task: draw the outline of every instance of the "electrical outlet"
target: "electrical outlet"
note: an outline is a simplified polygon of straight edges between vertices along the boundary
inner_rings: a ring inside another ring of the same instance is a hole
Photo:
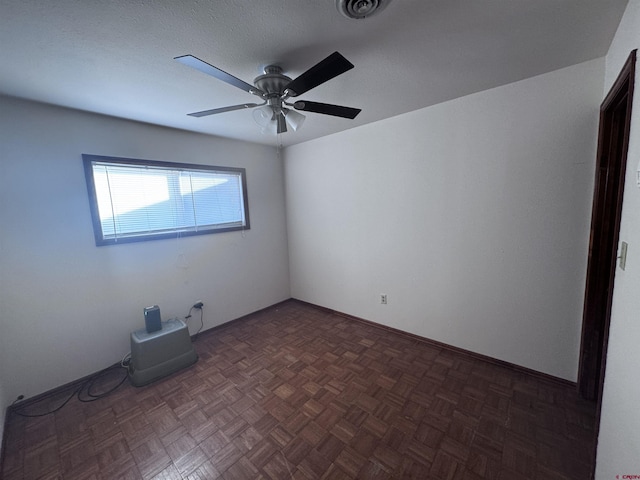
[[[202,301],[197,301],[193,306],[192,308],[197,309],[201,309],[204,305]]]
[[[386,305],[388,303],[387,296],[386,294],[381,294],[380,297],[380,303]]]

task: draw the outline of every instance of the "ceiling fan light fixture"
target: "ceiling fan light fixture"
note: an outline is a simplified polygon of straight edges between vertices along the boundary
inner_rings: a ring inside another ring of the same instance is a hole
[[[283,109],[283,111],[287,125],[296,131],[302,126],[306,118],[305,116],[296,111],[288,109]]]
[[[278,134],[287,132],[287,123],[295,130],[303,123],[298,118],[292,119],[289,122],[285,117],[286,109],[269,105],[264,105],[264,106],[257,108],[253,111],[253,116],[254,120],[261,128],[261,133],[268,135],[271,134]]]
[[[276,135],[278,132],[278,126],[277,122],[275,120],[271,121],[266,125],[260,129],[261,134],[269,136]]]
[[[252,113],[254,121],[261,127],[265,127],[274,120],[274,112],[270,105],[265,105],[258,108],[255,108]]]
[[[379,13],[392,1],[390,0],[336,0],[336,6],[339,12],[344,16],[351,19],[355,19],[359,20],[364,19]]]
[[[277,123],[275,120],[275,115],[273,110],[270,105],[265,105],[254,109],[252,113],[253,118],[257,125],[261,127],[261,133],[265,135],[271,135],[277,133]]]

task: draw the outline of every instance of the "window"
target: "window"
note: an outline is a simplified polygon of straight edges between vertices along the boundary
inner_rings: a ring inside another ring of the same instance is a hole
[[[245,169],[118,158],[82,154],[94,228],[95,239],[98,246],[130,242],[249,229]]]

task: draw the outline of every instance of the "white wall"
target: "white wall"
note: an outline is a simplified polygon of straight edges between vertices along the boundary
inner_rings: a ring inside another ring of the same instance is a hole
[[[121,359],[129,350],[129,332],[144,327],[142,307],[159,303],[163,318],[183,317],[198,299],[204,302],[205,329],[290,298],[282,163],[274,148],[179,131],[12,99],[0,96],[0,277],[1,411],[21,393],[27,398],[99,370]],[[246,167],[251,230],[246,231],[101,247],[95,247],[81,154],[87,153],[156,160]],[[200,326],[197,313],[189,322],[192,334]]]
[[[599,59],[285,149],[285,166],[291,281],[293,297],[569,380],[576,381],[597,136],[598,108],[602,96],[604,60]],[[381,293],[388,294],[388,305],[378,304]]]
[[[625,475],[640,475],[640,411],[637,406],[640,395],[639,366],[640,362],[640,189],[637,185],[636,176],[640,159],[640,92],[636,81],[632,114],[631,129],[620,236],[620,241],[626,241],[629,245],[625,271],[618,268],[616,272],[605,378],[605,384],[598,444],[596,479],[606,480]],[[640,48],[640,0],[630,0],[618,30],[606,58],[605,91],[609,90],[632,50]],[[636,80],[640,74],[640,67],[636,65]]]

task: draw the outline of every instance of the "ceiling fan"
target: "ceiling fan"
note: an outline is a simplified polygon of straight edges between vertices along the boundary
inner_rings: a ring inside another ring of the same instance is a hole
[[[276,65],[264,66],[264,73],[254,79],[254,86],[192,55],[186,55],[175,57],[177,61],[261,98],[263,103],[247,103],[201,111],[187,114],[194,117],[200,117],[243,109],[256,109],[253,113],[254,118],[259,125],[263,127],[263,133],[287,133],[287,124],[296,131],[306,118],[295,110],[317,113],[345,118],[353,119],[360,113],[361,109],[323,103],[301,100],[290,103],[289,99],[302,94],[355,67],[339,53],[334,52],[293,80],[284,74],[282,68]]]

